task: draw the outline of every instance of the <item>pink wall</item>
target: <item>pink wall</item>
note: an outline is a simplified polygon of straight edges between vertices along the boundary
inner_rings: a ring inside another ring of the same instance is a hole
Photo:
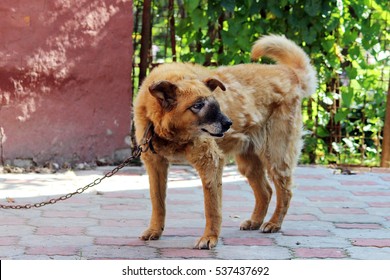
[[[130,130],[131,98],[132,12],[132,0],[1,0],[0,5],[0,154],[3,161],[11,162],[15,159],[32,159],[39,164],[50,162],[64,163],[93,162],[98,158],[106,157],[111,158],[116,150],[129,147],[126,140]]]

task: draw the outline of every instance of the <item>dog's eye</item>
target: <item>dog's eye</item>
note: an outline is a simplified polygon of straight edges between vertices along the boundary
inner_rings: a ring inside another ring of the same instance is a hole
[[[190,108],[192,112],[197,113],[203,108],[205,104],[203,103],[205,102],[198,102],[191,107]]]

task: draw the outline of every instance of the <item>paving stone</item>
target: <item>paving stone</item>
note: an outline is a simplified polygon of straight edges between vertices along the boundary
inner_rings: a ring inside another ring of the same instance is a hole
[[[84,210],[82,211],[65,211],[51,210],[47,210],[42,213],[42,217],[47,217],[66,218],[84,218],[88,216],[88,212]]]
[[[173,211],[173,209],[168,208],[167,211],[167,219],[204,219],[204,215],[203,213],[189,212],[179,212]]]
[[[23,256],[25,252],[25,247],[12,245],[13,246],[0,246],[0,259],[3,260],[21,259]]]
[[[347,253],[342,249],[336,248],[296,248],[298,249],[294,249],[295,257],[298,258],[308,259],[309,258],[330,259],[334,258],[338,259],[347,257]]]
[[[341,214],[339,215],[348,214],[367,214],[367,212],[365,209],[357,208],[349,208],[331,207],[327,207],[325,208],[320,208],[321,211],[326,214]]]
[[[128,259],[141,259],[139,260],[148,259],[155,259],[158,255],[156,249],[148,247],[142,246],[102,246],[96,245],[94,246],[85,247],[81,249],[80,254],[82,259],[97,259],[104,260],[115,259],[119,260]]]
[[[45,246],[50,247],[55,247],[60,245],[64,247],[80,247],[93,244],[94,238],[87,236],[67,236],[61,235],[63,236],[43,235],[29,235],[27,236],[21,236],[20,238],[19,245],[30,248],[35,247]]]
[[[169,227],[164,230],[164,236],[194,236],[198,237],[202,235],[204,231],[204,229],[200,227],[196,228],[188,228],[174,227]]]
[[[310,201],[315,202],[344,202],[352,200],[348,197],[338,196],[309,196],[307,197]]]
[[[390,209],[384,208],[383,208],[370,207],[365,209],[368,213],[369,214],[373,216],[378,216],[382,217],[386,215],[386,214],[390,212]]]
[[[281,235],[281,233],[280,232],[271,234],[261,232],[260,230],[240,230],[239,226],[235,226],[237,227],[228,227],[222,228],[221,234],[221,238],[260,238],[258,239],[266,238],[270,238],[271,240],[276,236]]]
[[[184,228],[193,227],[203,227],[205,224],[205,218],[201,218],[181,219],[173,219],[169,217],[167,217],[166,221],[166,225],[165,227],[166,229],[171,228],[175,228],[180,227]]]
[[[384,201],[386,202],[368,202],[368,204],[370,207],[377,208],[388,208],[390,211],[390,202],[388,201]]]
[[[390,238],[386,238],[380,239],[380,236],[377,236],[377,238],[354,238],[354,241],[353,239],[352,243],[354,246],[367,247],[375,247],[382,248],[386,247],[390,248]],[[383,237],[385,236],[388,237],[388,230],[385,235]]]
[[[147,227],[148,223],[145,219],[101,219],[100,222],[100,226],[107,227]]]
[[[362,223],[361,224],[357,223],[337,223],[335,224],[336,228],[351,229],[381,229],[383,228],[380,224]]]
[[[336,236],[329,237],[313,236],[276,236],[275,239],[275,243],[279,246],[290,248],[306,248],[304,247],[311,248],[345,248],[351,246],[351,242],[348,239]]]
[[[283,224],[280,233],[283,234],[290,232],[292,234],[298,234],[298,236],[301,232],[305,235],[312,233],[315,235],[321,234],[322,231],[328,232],[333,229],[334,229],[334,225],[332,222],[320,221],[315,222],[309,221],[290,221],[286,220]]]
[[[129,211],[146,209],[146,206],[144,205],[125,204],[107,204],[109,205],[104,205],[102,206],[102,210],[112,210],[125,211]]]
[[[329,236],[333,235],[328,231],[322,230],[286,230],[282,232],[283,235],[288,236]]]
[[[0,225],[0,237],[9,236],[13,236],[32,235],[34,232],[36,227],[24,225]]]
[[[202,235],[205,223],[203,193],[199,178],[195,171],[187,166],[172,166],[168,181],[166,228],[163,235],[158,241],[142,241],[137,237],[148,227],[151,210],[147,177],[143,168],[126,168],[117,175],[105,181],[99,186],[66,201],[38,209],[24,210],[10,210],[0,209],[0,259],[66,259],[70,260],[91,259],[318,259],[390,259],[390,244],[388,232],[390,225],[390,204],[389,199],[390,177],[381,173],[365,172],[352,176],[333,174],[333,170],[321,167],[303,166],[296,169],[295,183],[293,200],[280,232],[266,235],[258,230],[250,231],[239,231],[240,222],[250,217],[254,203],[253,192],[235,166],[227,166],[223,178],[224,195],[223,200],[223,222],[218,246],[209,251],[192,249],[197,239]],[[0,174],[0,189],[5,197],[16,197],[18,202],[28,203],[57,196],[89,183],[111,168],[100,167],[95,170],[50,174]],[[274,193],[265,221],[270,218],[275,207],[275,197]]]
[[[341,185],[348,186],[373,186],[378,185],[378,183],[374,181],[362,180],[342,180],[340,181]]]
[[[379,223],[383,222],[383,218],[381,216],[366,214],[352,215],[348,215],[328,214],[324,214],[322,215],[318,215],[319,219],[322,221],[327,221],[339,223],[339,222],[348,223]]]
[[[334,187],[330,186],[298,186],[299,191],[310,192],[312,191],[317,193],[321,191],[327,192],[330,191],[335,192],[338,190]]]
[[[3,236],[5,237],[0,237],[0,246],[3,246],[16,245],[19,239],[18,237],[12,236]]]
[[[7,217],[17,218],[28,219],[32,218],[39,217],[42,215],[42,211],[40,210],[35,209],[23,210],[10,210],[12,209],[6,210],[2,209],[1,211],[0,209],[0,215],[2,218]]]
[[[48,226],[57,227],[85,227],[97,225],[99,224],[99,220],[97,219],[85,218],[57,218],[40,217],[36,218],[28,219],[27,224],[36,227],[44,227]]]
[[[178,236],[166,236],[164,235],[158,240],[145,241],[148,247],[163,249],[161,248],[175,248],[188,249],[192,249],[196,243],[196,242],[200,236],[184,236],[186,237]]]
[[[61,247],[63,246],[48,246],[44,245],[46,246],[31,247],[27,248],[25,254],[28,255],[43,255],[50,256],[54,255],[69,256],[73,256],[77,254],[78,253],[78,249],[77,247],[67,246]]]
[[[77,254],[73,255],[30,255],[24,254],[13,258],[11,259],[18,260],[82,260],[82,257],[79,252]]]
[[[382,191],[362,191],[358,192],[352,192],[353,195],[360,196],[381,197],[390,196],[390,192]]]
[[[323,213],[319,208],[319,207],[312,206],[308,206],[311,203],[309,203],[305,205],[307,206],[301,206],[299,207],[290,208],[287,215],[292,215],[290,214],[299,215],[307,215],[307,214],[316,216],[317,218],[320,214],[321,216]]]
[[[295,177],[295,179],[311,179],[320,180],[328,178],[324,175],[307,174],[297,174],[293,177]]]
[[[317,221],[318,219],[315,215],[307,214],[303,214],[299,215],[295,214],[288,214],[285,219],[285,221]]]
[[[96,238],[95,239],[94,244],[99,245],[103,245],[110,246],[108,245],[125,246],[145,246],[146,244],[146,242],[139,239],[132,238],[128,238],[120,237],[121,238],[115,237],[98,237]]]
[[[271,239],[266,238],[262,238],[256,237],[258,238],[222,238],[223,242],[223,244],[233,246],[270,246],[274,245],[274,241]]]
[[[389,260],[390,258],[390,248],[363,247],[351,247],[346,250],[351,259],[364,260]]]
[[[380,177],[382,180],[390,182],[390,176],[380,176]]]
[[[0,226],[1,224],[10,225],[22,225],[26,224],[27,220],[26,218],[17,217],[13,216],[9,216],[7,217],[0,217]]]
[[[161,253],[159,253],[162,259],[168,258],[171,259],[199,259],[203,258],[212,259],[214,256],[214,252],[211,250],[201,250],[173,248],[164,248],[159,251]]]
[[[145,214],[149,211],[131,210],[133,211],[127,210],[120,210],[122,211],[114,210],[99,210],[91,212],[87,213],[87,214],[90,218],[99,219],[113,219],[111,218],[120,219],[128,219],[126,220],[145,218],[146,216],[148,217],[150,216]]]
[[[238,260],[242,259],[261,260],[284,260],[291,259],[292,256],[288,248],[279,247],[275,246],[244,246],[240,249],[236,246],[223,245],[225,246],[219,246],[214,249],[216,259],[229,259]]]
[[[135,227],[114,227],[96,226],[92,226],[87,228],[85,233],[87,236],[100,237],[104,236],[123,237],[131,237],[138,238],[138,237],[143,230],[143,228]]]
[[[65,235],[66,236],[68,235],[73,236],[77,236],[81,235],[85,232],[85,228],[83,227],[41,227],[37,229],[35,233],[37,235],[48,235],[61,236]]]
[[[125,199],[145,199],[145,194],[140,192],[138,193],[134,193],[126,191],[120,191],[118,192],[102,192],[101,195],[105,198],[118,198],[122,200]]]
[[[387,229],[335,229],[332,231],[334,235],[342,237],[351,239],[352,238],[385,238],[389,236],[389,230]]]

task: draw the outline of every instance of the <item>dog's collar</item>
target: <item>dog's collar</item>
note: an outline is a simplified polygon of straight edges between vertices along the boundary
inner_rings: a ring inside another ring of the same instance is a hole
[[[147,152],[150,149],[152,153],[157,154],[157,153],[154,148],[152,140],[155,134],[154,130],[154,126],[152,122],[149,122],[146,128],[143,136],[141,140],[141,144],[142,146],[146,146],[143,151],[143,152]]]

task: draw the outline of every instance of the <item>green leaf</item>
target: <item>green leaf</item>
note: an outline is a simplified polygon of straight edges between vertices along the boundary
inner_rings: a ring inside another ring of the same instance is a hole
[[[278,18],[282,18],[283,17],[283,13],[279,6],[277,2],[276,3],[276,4],[272,2],[271,1],[272,5],[271,3],[268,8],[269,8],[270,12]]]
[[[196,8],[191,14],[192,21],[193,25],[193,27],[195,30],[202,29],[207,27],[207,20],[205,20],[202,9]]]
[[[341,97],[342,95],[342,101],[343,107],[347,108],[351,107],[351,104],[354,96],[354,92],[353,89],[349,88],[346,89],[348,90],[342,91]]]
[[[348,115],[348,110],[345,109],[347,108],[343,108],[336,113],[334,118],[336,122],[339,122],[346,119]]]
[[[320,43],[322,47],[327,53],[331,52],[331,51],[335,44],[335,40],[333,36],[328,38],[327,38],[321,41]]]
[[[305,3],[304,9],[307,14],[313,17],[319,14],[321,10],[322,5],[322,1],[320,0],[306,0]]]
[[[349,79],[351,80],[356,78],[358,73],[357,69],[354,67],[350,67],[350,66],[346,68],[345,69],[345,70]]]
[[[221,34],[222,40],[225,46],[228,47],[229,47],[233,45],[235,41],[235,37],[231,34],[232,33],[224,30],[222,30]]]
[[[316,131],[317,136],[322,137],[326,137],[330,135],[330,134],[326,128],[321,126],[320,125],[317,129],[317,133]]]
[[[234,0],[222,0],[221,4],[224,9],[225,7],[226,11],[230,12],[234,12],[235,7],[236,5],[236,1]]]
[[[304,41],[308,44],[312,44],[315,41],[317,34],[316,30],[314,28],[310,27],[311,28],[305,28],[302,33]]]
[[[353,60],[354,60],[358,59],[361,55],[361,50],[359,46],[356,45],[349,48],[349,54]]]
[[[342,36],[343,44],[345,45],[349,45],[356,41],[357,38],[359,34],[358,33],[356,30],[347,29],[345,32],[343,38]]]
[[[184,6],[188,13],[189,11],[190,13],[194,10],[199,6],[200,0],[184,0]]]

